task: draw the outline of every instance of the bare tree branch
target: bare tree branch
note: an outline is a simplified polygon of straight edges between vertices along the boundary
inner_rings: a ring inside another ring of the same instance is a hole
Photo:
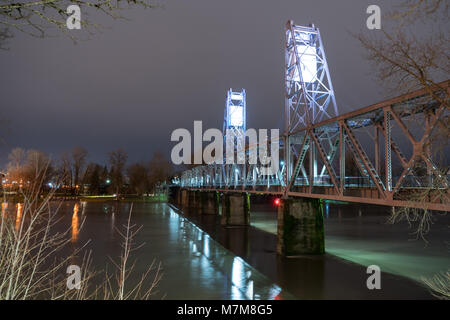
[[[82,17],[80,22],[82,29],[91,34],[102,26],[93,22],[86,18],[86,13],[93,10],[101,12],[115,19],[120,19],[124,18],[120,12],[124,9],[134,6],[138,6],[144,8],[156,8],[162,6],[150,0],[94,0],[90,1],[80,0],[45,0],[29,1],[23,0],[19,1],[5,0],[0,5],[0,26],[2,26],[7,30],[14,30],[22,32],[35,37],[42,37],[49,36],[49,29],[55,28],[76,42],[80,38],[66,27],[66,22],[70,15],[66,12],[69,5],[78,5],[82,12]],[[0,49],[5,36],[0,30]]]

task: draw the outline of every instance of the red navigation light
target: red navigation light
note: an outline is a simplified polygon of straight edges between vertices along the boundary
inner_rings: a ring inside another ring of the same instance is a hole
[[[281,198],[277,198],[274,200],[274,204],[277,206],[279,206],[281,202],[280,199]]]

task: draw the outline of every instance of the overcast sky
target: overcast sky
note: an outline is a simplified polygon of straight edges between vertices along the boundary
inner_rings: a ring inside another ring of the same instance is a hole
[[[120,147],[128,152],[130,161],[149,160],[155,151],[164,152],[168,157],[171,148],[170,135],[175,128],[192,129],[194,120],[203,120],[204,128],[222,128],[226,92],[230,87],[247,89],[247,128],[281,128],[284,107],[283,86],[284,58],[283,47],[284,25],[289,18],[299,25],[314,24],[320,28],[336,95],[339,111],[343,113],[372,104],[387,97],[377,83],[368,64],[363,57],[364,50],[350,32],[378,32],[366,29],[366,9],[369,4],[378,4],[384,11],[390,1],[336,0],[165,0],[165,8],[151,10],[133,9],[122,12],[130,21],[119,21],[104,17],[96,21],[109,28],[85,41],[75,44],[65,36],[43,39],[37,39],[18,33],[9,43],[10,51],[0,51],[0,120],[1,148],[0,165],[5,165],[9,150],[14,147],[35,148],[50,153],[56,159],[62,151],[68,151],[77,144],[88,149],[92,161],[105,162],[107,152]]]

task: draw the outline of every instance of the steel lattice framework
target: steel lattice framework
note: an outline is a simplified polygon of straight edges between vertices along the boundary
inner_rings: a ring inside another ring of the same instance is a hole
[[[289,21],[286,26],[285,39],[285,73],[286,103],[285,101],[286,128],[287,132],[292,132],[300,128],[338,115],[338,110],[335,98],[329,70],[319,29],[312,25],[309,27],[294,25],[293,21]]]
[[[338,110],[324,48],[319,29],[313,25],[307,27],[295,25],[292,20],[286,23],[285,38],[285,132],[286,140],[285,157],[287,159],[286,176],[287,181],[300,170],[305,178],[307,177],[303,164],[293,173],[294,156],[305,157],[307,149],[311,148],[310,167],[310,177],[317,176],[318,173],[315,145],[310,143],[309,137],[302,146],[299,139],[294,135],[298,130],[309,127],[313,124],[338,115]],[[326,140],[334,150],[338,147],[331,142],[332,138],[328,133],[315,137],[319,140]],[[323,166],[320,175],[325,173],[326,166]]]
[[[224,133],[227,129],[232,130],[238,130],[245,133],[246,127],[246,93],[245,89],[241,89],[241,91],[234,91],[230,88],[227,94],[225,107],[224,124]]]
[[[221,180],[227,185],[236,185],[244,181],[245,171],[245,158],[241,157],[242,153],[238,152],[245,149],[246,114],[246,92],[244,88],[239,91],[234,91],[231,87],[227,93],[225,106],[223,132],[224,134],[224,143],[225,147],[224,162],[222,166],[222,174]],[[228,159],[227,150],[233,150],[232,154],[233,159]],[[236,155],[236,159],[234,159],[234,155]]]
[[[291,21],[287,25],[286,57],[289,62],[286,66],[286,129],[284,140],[280,141],[281,157],[278,172],[271,176],[261,175],[259,165],[233,164],[199,166],[184,172],[177,183],[184,188],[233,192],[264,193],[288,197],[304,197],[393,206],[403,206],[444,211],[450,211],[449,173],[438,168],[448,168],[448,150],[443,151],[446,157],[438,166],[436,154],[432,150],[436,133],[438,125],[445,125],[450,117],[450,80],[437,84],[434,89],[425,88],[345,114],[331,117],[327,110],[316,106],[334,106],[330,109],[337,112],[325,57],[318,29],[313,27],[297,27]],[[298,66],[298,56],[290,57],[296,51],[292,36],[296,31],[302,45],[307,38],[300,32],[308,32],[308,36],[319,44],[323,66],[317,68],[316,77],[309,74],[307,80],[316,81],[327,78],[328,90],[316,95],[301,90],[312,84],[301,84],[306,70]],[[317,110],[304,102],[311,97],[321,99],[326,92],[328,104],[315,103]],[[295,73],[299,72],[300,83],[294,85],[301,89],[291,96]],[[294,102],[300,96],[303,100],[303,114]],[[257,146],[247,146],[246,151],[247,157]],[[297,71],[292,68],[291,59],[297,59]],[[312,119],[324,119],[317,123]],[[417,194],[424,194],[420,199]]]

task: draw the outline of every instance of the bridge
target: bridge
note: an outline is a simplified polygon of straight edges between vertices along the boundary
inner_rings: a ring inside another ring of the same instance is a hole
[[[237,159],[241,150],[245,155],[245,160],[228,163],[222,160],[197,166],[182,173],[181,178],[173,180],[180,188],[177,202],[183,205],[197,206],[207,213],[216,213],[220,194],[222,199],[222,225],[248,225],[251,194],[269,194],[279,196],[281,200],[278,219],[279,254],[323,253],[323,218],[321,214],[321,200],[330,200],[441,211],[450,211],[448,180],[448,140],[439,136],[439,126],[445,126],[449,115],[450,80],[444,81],[431,88],[427,87],[351,112],[339,115],[329,70],[319,29],[313,25],[306,27],[296,25],[290,20],[285,29],[285,83],[284,134],[279,138],[272,138],[271,143],[276,143],[280,151],[276,172],[263,174],[268,162],[251,163],[248,159],[262,149],[260,144],[247,143],[245,90],[228,92],[225,110],[224,131],[237,137],[234,151]]]

